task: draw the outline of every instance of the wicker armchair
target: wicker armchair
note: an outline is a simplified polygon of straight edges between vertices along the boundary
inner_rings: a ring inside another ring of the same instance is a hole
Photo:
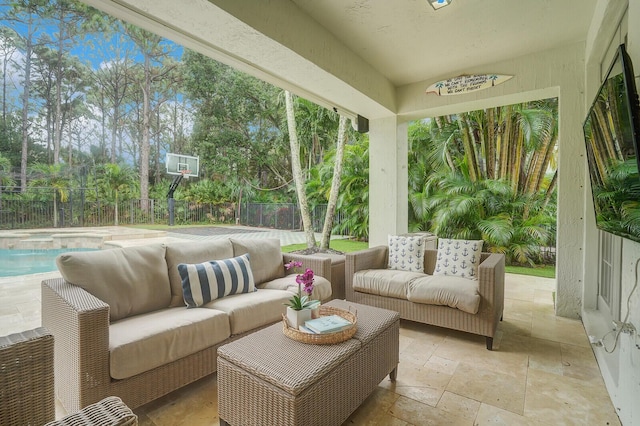
[[[40,426],[46,423],[47,426],[60,426],[64,425],[75,426],[85,425],[98,426],[125,426],[138,424],[137,416],[118,397],[108,397],[77,412],[55,422],[54,365],[54,336],[43,327],[23,332],[0,337],[0,426]]]
[[[138,425],[138,417],[124,404],[120,398],[112,396],[90,405],[75,413],[67,416],[59,420],[48,423],[44,426],[79,426],[83,425],[92,426],[133,426]]]
[[[16,426],[35,425],[39,426],[55,419],[54,372],[53,360],[54,342],[53,336],[44,327],[0,337],[0,424],[4,426]]]

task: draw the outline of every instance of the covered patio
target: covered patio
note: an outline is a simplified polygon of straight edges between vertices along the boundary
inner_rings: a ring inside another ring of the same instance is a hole
[[[498,354],[513,345],[525,347],[515,336],[529,336],[531,349],[519,362],[528,372],[523,388],[534,396],[536,384],[547,389],[543,393],[550,397],[557,385],[548,383],[543,361],[537,365],[535,355],[547,340],[566,345],[564,333],[585,333],[602,336],[610,329],[611,317],[598,306],[599,233],[595,226],[586,167],[582,122],[617,46],[624,41],[637,70],[640,66],[640,3],[608,0],[525,1],[497,0],[470,2],[455,0],[448,6],[435,11],[425,0],[403,0],[391,2],[367,0],[275,0],[269,1],[191,0],[187,2],[166,0],[87,0],[89,4],[329,108],[356,119],[360,116],[368,119],[370,140],[370,245],[384,244],[388,235],[407,231],[407,127],[411,120],[551,97],[559,97],[559,166],[557,238],[557,280],[544,291],[555,292],[555,299],[536,300],[535,287],[512,290],[533,292],[525,305],[511,295]],[[623,424],[635,424],[640,418],[640,352],[637,348],[637,335],[622,335],[618,349],[609,354],[599,347],[594,351],[609,395]],[[614,242],[620,247],[616,268],[621,302],[629,300],[631,324],[640,325],[640,296],[629,297],[635,281],[634,264],[640,256],[640,244],[618,238]],[[432,83],[465,74],[506,74],[514,78],[494,88],[455,96],[440,96],[424,93]],[[571,393],[566,404],[587,405],[592,415],[610,413],[596,402],[609,403],[605,394],[585,402]],[[426,331],[416,340],[414,331],[404,328],[405,349],[429,341],[432,330]],[[535,423],[554,410],[554,397],[539,400],[541,412],[522,421]],[[507,331],[530,311],[531,327],[512,334]],[[549,373],[561,378],[556,384],[570,383],[564,367]],[[485,389],[500,387],[495,376],[484,381]],[[577,330],[558,332],[555,325],[568,323]],[[463,355],[481,365],[485,355]],[[583,340],[576,347],[590,353],[592,348]],[[464,341],[469,337],[447,336],[444,341]],[[432,353],[446,360],[447,347]],[[562,418],[567,424],[578,418],[574,413]],[[556,352],[551,358],[574,365]],[[484,403],[485,396],[473,395],[469,398]],[[595,420],[586,413],[579,423]],[[468,364],[457,359],[456,371]],[[600,376],[587,375],[590,380],[601,381]],[[522,414],[526,416],[527,404],[525,397]],[[621,303],[623,317],[626,313],[626,303]]]
[[[504,320],[499,326],[493,351],[486,351],[484,337],[405,321],[400,322],[400,359],[397,382],[384,379],[373,393],[347,421],[344,425],[410,425],[433,424],[476,425],[620,424],[600,374],[596,360],[581,321],[555,316],[553,301],[554,280],[520,275],[507,274],[505,284],[505,303]],[[214,374],[134,410],[141,424],[150,426],[173,425],[205,426],[218,424],[217,375]],[[0,336],[40,326],[40,284],[42,280],[59,276],[58,272],[0,278]],[[124,247],[159,242],[178,241],[174,233],[167,236],[118,239],[117,244]],[[62,418],[67,412],[56,400],[56,418]]]

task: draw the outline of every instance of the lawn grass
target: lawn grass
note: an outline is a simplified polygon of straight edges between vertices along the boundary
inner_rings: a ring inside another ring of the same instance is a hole
[[[555,278],[555,266],[551,265],[547,265],[545,266],[532,267],[514,266],[505,266],[505,271],[508,273],[535,276],[545,278]]]
[[[340,251],[345,253],[350,252],[361,250],[368,248],[368,243],[359,241],[343,239],[336,239],[330,241],[330,248],[334,250]],[[306,249],[306,244],[293,244],[291,245],[283,246],[282,249],[283,252],[290,252],[298,250],[302,250]]]

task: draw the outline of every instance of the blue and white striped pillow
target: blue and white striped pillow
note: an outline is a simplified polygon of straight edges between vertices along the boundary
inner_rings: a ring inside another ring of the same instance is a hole
[[[199,307],[211,301],[229,295],[256,291],[253,274],[250,266],[249,253],[233,258],[221,260],[215,260],[197,264],[187,264],[181,263],[177,266],[182,282],[183,298],[188,308]]]

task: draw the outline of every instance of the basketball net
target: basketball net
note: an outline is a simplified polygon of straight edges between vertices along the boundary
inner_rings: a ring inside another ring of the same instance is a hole
[[[189,179],[189,175],[191,172],[191,170],[182,170],[179,172],[183,175],[183,179]]]

